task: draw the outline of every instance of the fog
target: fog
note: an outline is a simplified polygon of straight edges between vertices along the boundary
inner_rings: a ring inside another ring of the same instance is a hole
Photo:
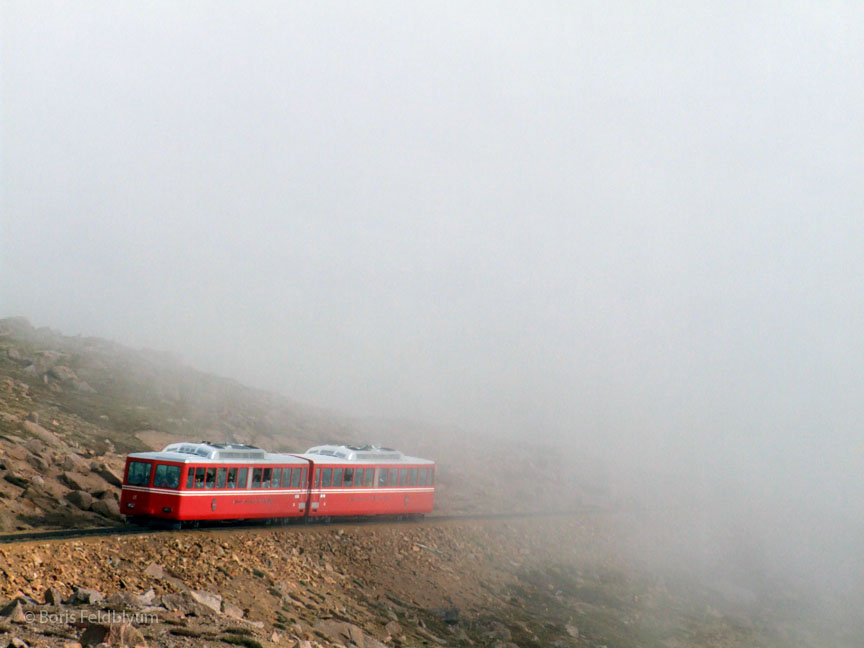
[[[178,352],[189,364],[316,405],[362,416],[405,418],[472,431],[571,444],[605,464],[611,477],[670,504],[695,505],[782,541],[761,549],[820,574],[849,575],[849,558],[861,549],[864,394],[864,120],[864,7],[858,3],[364,3],[45,3],[2,3],[2,222],[0,252],[0,309],[61,330]]]

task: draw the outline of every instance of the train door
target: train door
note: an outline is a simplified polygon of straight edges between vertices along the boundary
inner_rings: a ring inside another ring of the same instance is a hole
[[[310,466],[309,495],[308,500],[309,502],[307,515],[312,516],[318,515],[321,502],[320,489],[322,468],[313,462],[310,462]]]

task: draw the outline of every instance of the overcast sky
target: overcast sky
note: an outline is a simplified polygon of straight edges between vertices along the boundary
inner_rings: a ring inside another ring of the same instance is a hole
[[[861,475],[864,415],[864,4],[772,2],[630,3],[324,2],[2,3],[2,242],[0,246],[0,310],[52,328],[182,353],[186,363],[348,414],[400,417],[517,434],[591,439],[647,457],[678,456],[700,462],[819,475]]]

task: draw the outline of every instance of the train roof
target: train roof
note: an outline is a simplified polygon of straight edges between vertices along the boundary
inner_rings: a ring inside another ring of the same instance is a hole
[[[433,465],[435,461],[407,456],[395,449],[370,445],[357,446],[329,444],[310,448],[304,453],[297,456],[319,463],[337,464],[376,463],[411,464],[424,464]]]
[[[251,463],[287,463],[306,464],[307,460],[293,454],[270,453],[260,448],[245,444],[227,443],[199,442],[195,443],[184,442],[170,444],[161,451],[146,452],[129,454],[129,458],[168,461],[182,463],[224,463],[228,462]]]

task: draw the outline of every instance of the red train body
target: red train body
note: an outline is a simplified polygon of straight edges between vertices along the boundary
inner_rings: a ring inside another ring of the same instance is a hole
[[[251,445],[203,443],[173,443],[160,452],[135,453],[127,457],[120,503],[122,514],[137,521],[164,521],[170,523],[197,523],[208,520],[305,519],[339,516],[421,515],[432,511],[434,504],[435,465],[432,461],[404,456],[400,451],[370,446],[318,446],[298,455],[269,453]]]

